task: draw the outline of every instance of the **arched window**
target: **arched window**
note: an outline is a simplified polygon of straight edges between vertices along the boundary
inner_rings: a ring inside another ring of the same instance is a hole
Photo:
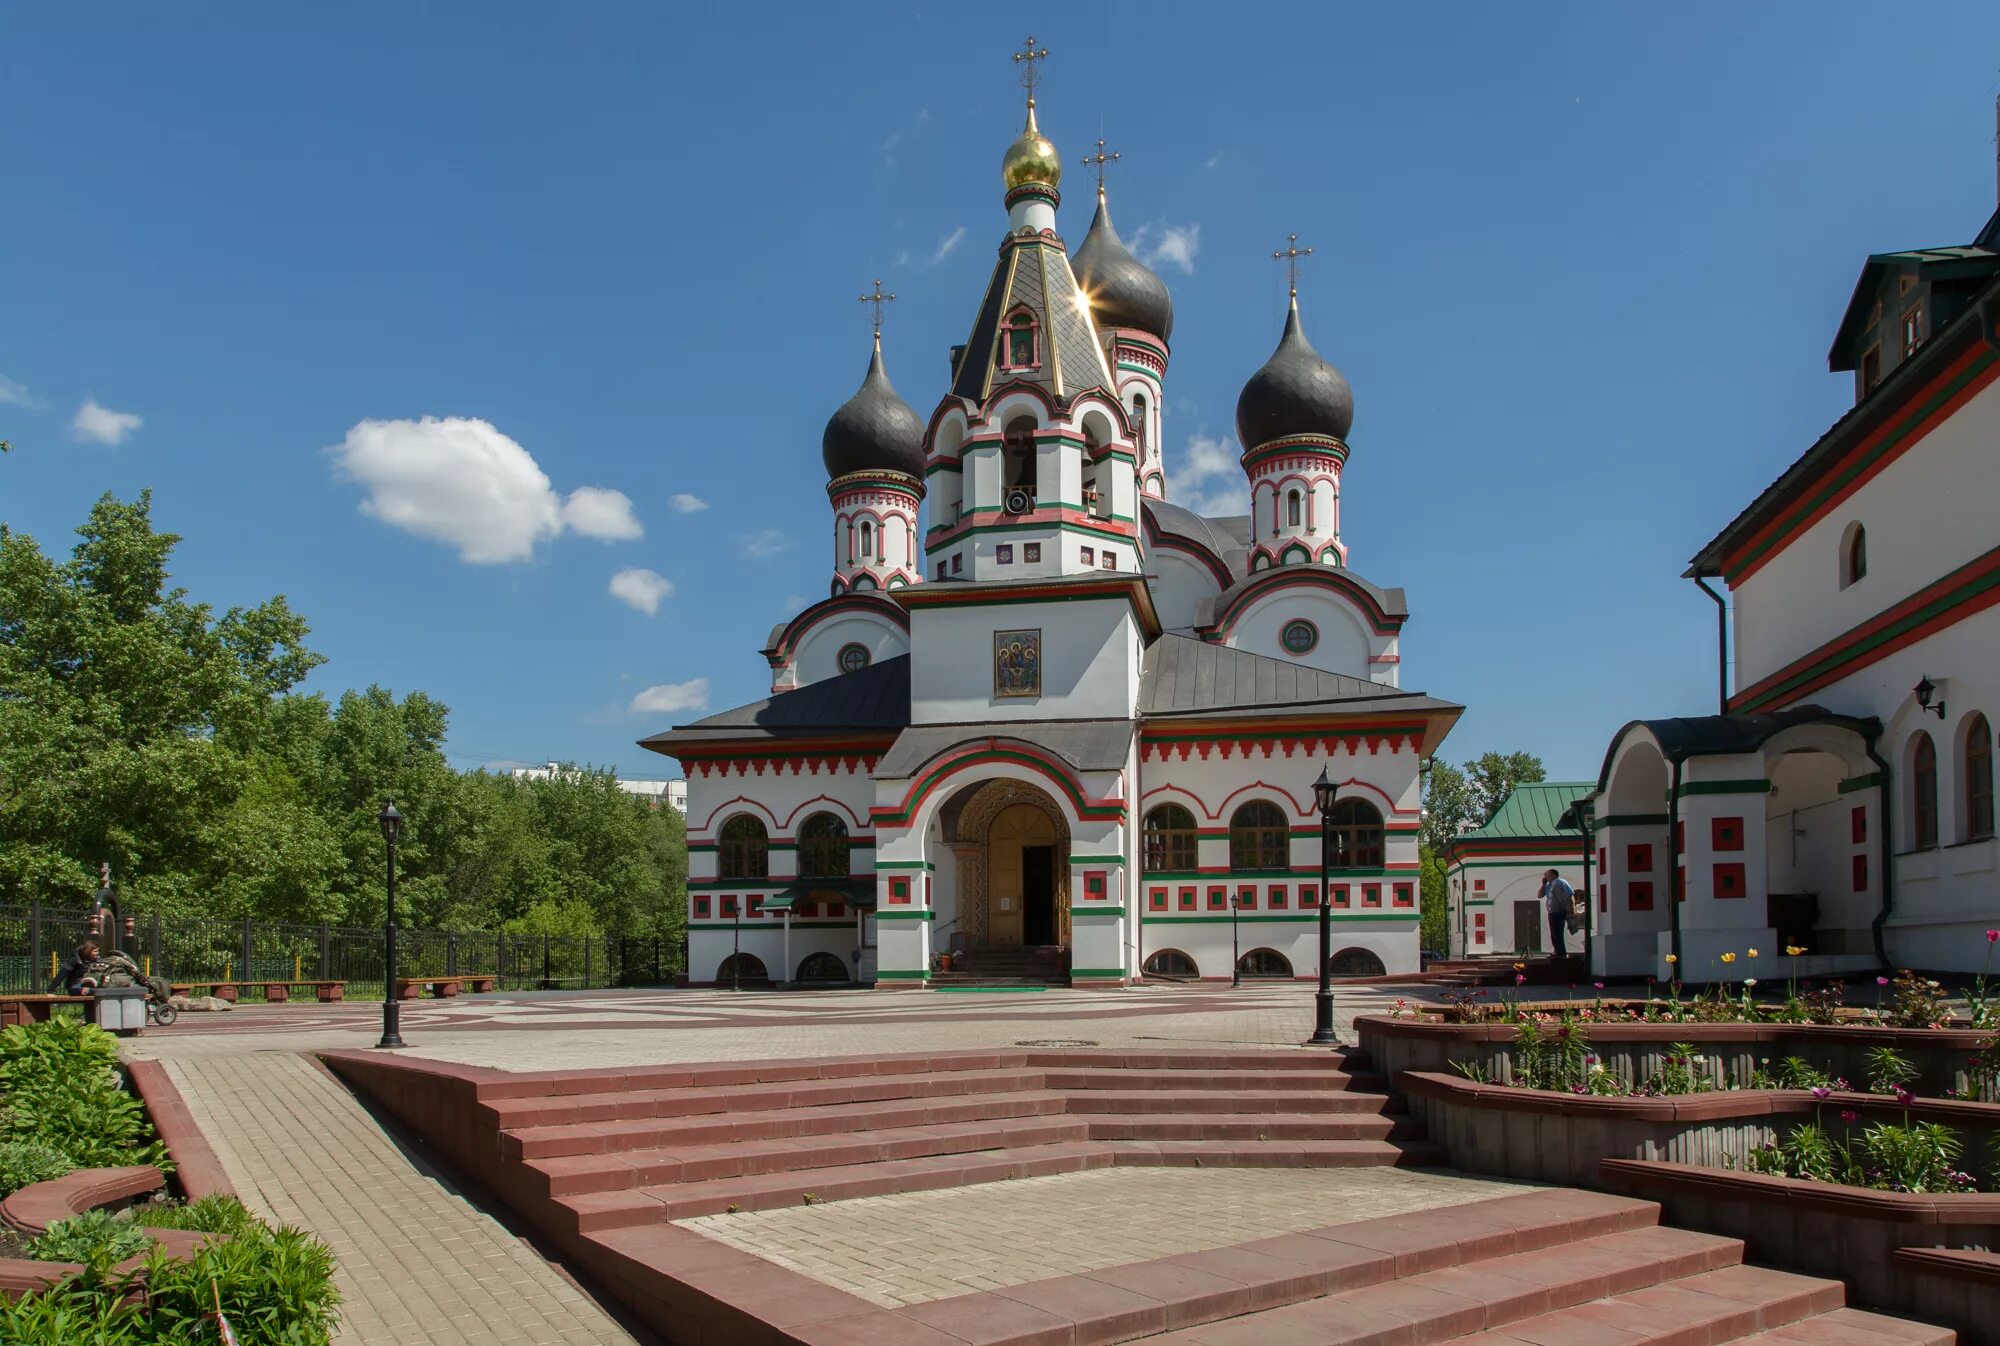
[[[1867,573],[1866,530],[1858,521],[1849,524],[1843,534],[1840,568],[1840,586],[1844,588],[1864,578]]]
[[[860,556],[864,559],[873,558],[875,554],[874,541],[874,525],[868,521],[863,521],[860,526]]]
[[[1143,966],[1144,975],[1170,978],[1199,978],[1199,970],[1193,959],[1179,950],[1167,949],[1150,954]]]
[[[1230,866],[1235,871],[1289,870],[1289,830],[1284,812],[1274,803],[1262,799],[1243,804],[1232,816],[1230,827]]]
[[[1302,525],[1302,494],[1298,489],[1294,488],[1287,492],[1287,525],[1296,528]]]
[[[823,951],[808,955],[799,966],[795,979],[798,983],[845,984],[851,980],[847,965],[836,955]]]
[[[1912,831],[1914,849],[1935,848],[1938,844],[1938,790],[1936,753],[1934,744],[1928,733],[1918,732],[1913,743],[1910,772]]]
[[[1369,976],[1386,976],[1386,969],[1380,957],[1371,951],[1363,948],[1349,948],[1335,953],[1330,960],[1330,975],[1338,977]]]
[[[1033,316],[1028,311],[1017,311],[1008,318],[1003,330],[1001,348],[998,354],[1000,367],[1008,370],[1029,369],[1039,364],[1037,335]]]
[[[1366,800],[1350,796],[1337,800],[1332,811],[1330,830],[1333,852],[1331,866],[1340,869],[1381,869],[1385,862],[1383,819],[1379,811]]]
[[[1289,960],[1273,949],[1259,948],[1244,953],[1238,961],[1237,970],[1241,977],[1251,978],[1290,979],[1294,974]]]
[[[1995,806],[1993,764],[1993,733],[1987,718],[1976,712],[1966,723],[1963,753],[1963,792],[1966,803],[1966,841],[1979,840],[1993,837],[1995,829]]]
[[[738,951],[725,958],[717,971],[716,983],[723,984],[753,982],[760,983],[768,981],[768,973],[762,961],[753,955]]]
[[[808,817],[799,829],[799,876],[810,879],[845,878],[851,874],[849,832],[844,820],[831,812],[819,812]]]
[[[727,879],[763,878],[768,876],[768,832],[763,822],[753,815],[739,814],[726,821],[719,837],[718,876]]]
[[[1145,443],[1147,432],[1147,401],[1143,393],[1134,393],[1132,405],[1132,420],[1135,436],[1141,447]]]
[[[1145,814],[1143,826],[1143,870],[1150,872],[1192,872],[1198,867],[1198,834],[1195,820],[1190,810],[1177,804],[1162,804]]]

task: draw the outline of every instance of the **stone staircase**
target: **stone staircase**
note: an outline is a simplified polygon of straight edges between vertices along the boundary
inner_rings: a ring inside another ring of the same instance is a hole
[[[947,972],[932,972],[928,983],[935,988],[977,988],[1066,986],[1070,984],[1065,951],[1058,947],[1013,946],[962,951],[952,955],[952,969]]]
[[[1560,958],[1544,954],[1501,955],[1433,961],[1414,979],[1444,985],[1513,987],[1517,975],[1526,976],[1526,985],[1543,986],[1588,985],[1590,980],[1583,959],[1578,954]],[[1516,962],[1525,965],[1518,975],[1515,969]]]
[[[888,1062],[884,1073],[763,1081],[698,1066],[681,1070],[682,1080],[651,1088],[644,1078],[601,1082],[603,1090],[489,1100],[502,1159],[520,1165],[519,1186],[532,1200],[565,1210],[572,1230],[584,1233],[732,1211],[748,1211],[1126,1165],[1287,1166],[1436,1165],[1444,1158],[1353,1054],[1288,1052],[1160,1053],[1037,1051],[998,1063],[990,1053]]]

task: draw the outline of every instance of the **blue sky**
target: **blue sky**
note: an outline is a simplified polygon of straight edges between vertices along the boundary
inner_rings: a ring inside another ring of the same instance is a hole
[[[1313,7],[1255,13],[1125,0],[1047,7],[742,6],[704,15],[609,1],[587,5],[13,6],[0,16],[0,85],[9,93],[0,170],[0,424],[0,519],[60,549],[97,494],[153,488],[158,524],[184,534],[177,579],[218,606],[287,593],[330,660],[310,686],[421,688],[450,704],[458,764],[572,758],[651,777],[674,770],[633,741],[698,711],[632,711],[640,694],[718,709],[765,694],[764,635],[800,603],[825,594],[831,560],[818,434],[865,370],[869,281],[899,292],[885,340],[893,380],[923,415],[936,405],[1004,224],[997,164],[1020,119],[1012,67],[1027,15],[1049,48],[1041,123],[1071,163],[1061,225],[1074,243],[1089,221],[1086,150],[1110,139],[1113,213],[1174,288],[1177,318],[1167,402],[1170,496],[1225,502],[1235,474],[1188,475],[1231,431],[1235,394],[1277,340],[1285,290],[1270,253],[1293,230],[1316,249],[1301,284],[1309,335],[1357,392],[1342,519],[1357,573],[1410,591],[1404,683],[1469,705],[1444,755],[1526,747],[1559,775],[1593,775],[1610,731],[1637,714],[1703,713],[1713,704],[1713,608],[1680,574],[1688,557],[1846,408],[1849,384],[1823,368],[1833,327],[1866,252],[1968,240],[1994,207],[1991,8],[1927,4],[1919,61],[1870,4]]]

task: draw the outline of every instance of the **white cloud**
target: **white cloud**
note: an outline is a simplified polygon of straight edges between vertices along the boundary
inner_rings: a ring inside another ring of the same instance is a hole
[[[1204,161],[1204,167],[1208,169],[1214,169],[1223,161],[1226,152],[1222,150],[1218,150]]]
[[[809,606],[811,601],[802,595],[794,594],[788,594],[782,601],[782,610],[790,614],[795,614]]]
[[[608,592],[633,608],[650,616],[657,613],[661,601],[674,595],[675,589],[671,582],[651,569],[629,568],[618,572],[609,581]]]
[[[641,531],[628,499],[621,492],[588,486],[562,498],[529,451],[483,419],[427,416],[419,420],[363,420],[350,429],[342,443],[329,448],[339,474],[364,486],[363,513],[411,534],[448,545],[470,564],[493,564],[530,559],[537,544],[556,538],[567,528],[606,540],[636,537]]]
[[[144,423],[138,414],[110,410],[88,398],[79,408],[71,422],[71,430],[76,439],[117,446]]]
[[[45,404],[38,398],[34,396],[26,386],[4,375],[0,375],[0,403],[16,405],[32,410],[38,410]]]
[[[1249,513],[1248,483],[1242,473],[1238,456],[1227,438],[1207,435],[1198,430],[1189,439],[1184,454],[1168,463],[1171,494],[1173,502],[1206,517],[1223,517]]]
[[[634,515],[630,499],[621,492],[613,489],[593,487],[580,487],[570,493],[561,510],[561,520],[568,528],[582,535],[605,541],[632,540],[642,536],[644,530]]]
[[[911,261],[911,253],[906,249],[898,249],[892,259],[892,265],[897,268],[907,267]]]
[[[960,225],[955,228],[941,240],[927,262],[928,266],[935,266],[943,262],[955,251],[966,235],[967,231],[966,226]]]
[[[753,559],[767,559],[785,550],[789,545],[789,539],[782,531],[775,529],[763,529],[745,536],[740,543],[743,554]]]
[[[692,494],[686,493],[676,493],[670,497],[670,506],[676,512],[685,514],[697,512],[708,509],[708,502]]]
[[[1201,227],[1199,223],[1177,226],[1167,225],[1163,222],[1143,224],[1135,231],[1131,245],[1133,253],[1149,266],[1157,269],[1170,265],[1185,274],[1193,274],[1201,239]]]
[[[707,678],[697,678],[686,682],[675,684],[661,684],[648,687],[634,697],[627,708],[630,714],[655,714],[707,709],[710,686]]]

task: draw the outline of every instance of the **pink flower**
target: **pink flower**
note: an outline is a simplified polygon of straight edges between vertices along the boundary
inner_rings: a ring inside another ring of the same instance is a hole
[[[1840,1114],[1841,1120],[1846,1123],[1851,1124],[1859,1120],[1860,1114],[1856,1111],[1852,1109],[1843,1109]]]
[[[1990,943],[2000,943],[2000,929],[1990,929],[1985,932],[1986,939]]]
[[[1830,1097],[1832,1090],[1827,1086],[1813,1086],[1810,1091],[1813,1097],[1818,1100],[1823,1101]]]
[[[1878,976],[1876,980],[1878,986],[1888,986],[1891,980],[1885,976]]]
[[[1894,1094],[1899,1104],[1907,1107],[1914,1101],[1914,1094],[1904,1086],[1898,1085],[1894,1089]]]
[[[1600,981],[1592,983],[1594,988],[1601,991],[1604,987],[1604,983]]]
[[[1515,980],[1517,986],[1525,983],[1526,979],[1524,974],[1517,973]]]

